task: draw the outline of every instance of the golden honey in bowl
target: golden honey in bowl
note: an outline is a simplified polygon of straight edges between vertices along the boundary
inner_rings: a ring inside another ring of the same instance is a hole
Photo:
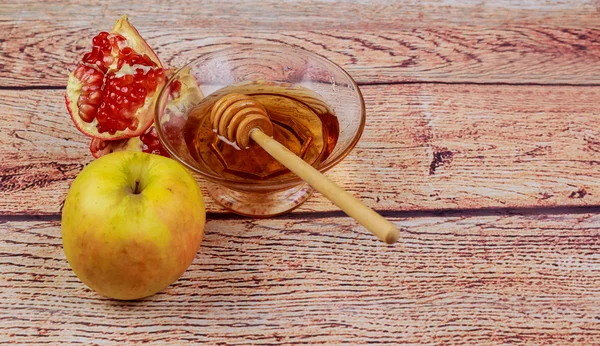
[[[210,117],[214,104],[227,94],[238,93],[251,96],[265,108],[273,125],[273,138],[309,164],[316,166],[327,159],[337,143],[340,131],[338,120],[331,108],[318,94],[307,88],[293,84],[261,81],[236,84],[225,87],[211,94],[190,110],[183,129],[184,139],[192,158],[203,168],[228,179],[251,181],[262,181],[274,178],[280,178],[292,173],[259,146],[251,142],[248,149],[243,150],[215,132],[211,123]]]

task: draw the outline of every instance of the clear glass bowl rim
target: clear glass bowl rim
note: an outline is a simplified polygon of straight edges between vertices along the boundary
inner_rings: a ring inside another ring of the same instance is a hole
[[[227,52],[246,47],[255,48],[268,48],[300,52],[329,66],[346,76],[353,87],[360,102],[360,122],[358,130],[354,137],[347,147],[336,156],[329,161],[330,157],[326,160],[325,164],[315,167],[319,172],[324,173],[340,163],[355,148],[363,133],[366,121],[366,108],[363,96],[355,80],[341,67],[332,61],[317,54],[301,48],[283,44],[239,44],[233,46],[224,48],[204,54],[192,60],[179,69],[169,78],[160,92],[154,110],[154,123],[160,124],[160,114],[165,105],[163,101],[164,95],[169,89],[170,84],[179,76],[181,72],[212,56],[226,54]],[[268,187],[273,188],[294,186],[305,182],[295,175],[284,179],[270,179],[267,181],[254,181],[248,182],[224,178],[221,176],[202,171],[191,165],[181,158],[164,137],[165,136],[160,125],[155,127],[156,128],[160,141],[172,158],[176,160],[197,174],[210,181],[232,187],[248,187],[253,188]]]

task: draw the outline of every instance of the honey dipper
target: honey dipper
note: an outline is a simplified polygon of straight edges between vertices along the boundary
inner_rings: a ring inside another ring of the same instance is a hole
[[[397,227],[330,180],[313,167],[272,138],[273,132],[273,125],[263,105],[252,97],[244,94],[232,93],[222,97],[213,105],[210,117],[210,124],[217,133],[231,142],[236,142],[241,149],[248,148],[251,138],[255,142],[274,158],[326,197],[347,214],[354,219],[379,238],[389,244],[395,243],[399,238],[399,231]]]

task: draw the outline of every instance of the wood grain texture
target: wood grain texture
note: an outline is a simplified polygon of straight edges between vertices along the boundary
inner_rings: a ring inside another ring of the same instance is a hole
[[[366,1],[338,0],[291,0],[286,1],[266,0],[241,2],[233,0],[222,1],[209,0],[198,3],[156,0],[126,4],[117,0],[111,0],[95,3],[80,1],[60,0],[45,4],[30,0],[0,6],[0,21],[13,24],[46,24],[70,22],[76,25],[89,23],[92,27],[106,24],[107,18],[120,16],[125,13],[136,14],[140,17],[140,26],[153,26],[160,22],[165,26],[175,26],[219,29],[223,30],[234,29],[248,30],[267,29],[279,30],[283,27],[293,30],[337,28],[342,29],[376,30],[420,26],[424,24],[447,25],[475,25],[483,23],[493,26],[509,23],[518,24],[553,25],[557,23],[582,27],[598,24],[596,15],[600,10],[600,4],[593,0],[575,0],[567,2],[560,0],[533,0],[525,2],[506,0],[467,0],[463,1],[445,0],[388,0]]]
[[[59,222],[10,222],[0,224],[0,342],[15,345],[40,343],[131,344],[145,343],[171,345],[189,342],[231,345],[269,344],[288,345],[310,344],[345,345],[385,344],[464,345],[468,344],[591,345],[600,343],[600,233],[597,209],[588,213],[564,215],[494,215],[456,216],[392,219],[396,224],[410,230],[402,235],[403,246],[387,247],[346,218],[307,219],[285,218],[266,220],[214,220],[208,222],[205,239],[195,261],[181,279],[161,293],[140,302],[123,303],[102,298],[84,286],[71,272],[62,251]]]
[[[597,19],[600,5],[589,1],[534,1],[523,3],[508,1],[381,1],[370,4],[345,1],[286,1],[251,3],[203,1],[197,11],[191,10],[189,3],[159,2],[124,7],[117,0],[95,5],[69,2],[4,4],[0,8],[0,31],[8,34],[0,42],[0,67],[3,71],[0,87],[62,86],[66,85],[66,72],[90,47],[92,37],[100,31],[109,29],[121,14],[130,12],[132,21],[168,66],[179,66],[203,53],[236,44],[285,43],[305,48],[322,55],[343,66],[361,83],[387,83],[411,81],[438,81],[452,83],[501,83],[600,84],[600,27]]]
[[[600,0],[424,0],[220,1],[184,2],[153,0],[135,4],[114,0],[98,2],[26,0],[0,4],[0,290],[0,345],[91,344],[331,345],[469,345],[473,344],[600,345],[600,182],[600,93]],[[117,302],[103,298],[84,286],[71,271],[62,251],[59,216],[61,205],[71,181],[91,159],[87,140],[70,122],[62,98],[67,71],[89,46],[92,35],[108,28],[125,12],[168,66],[179,66],[202,53],[237,44],[284,43],[306,48],[341,64],[361,85],[369,113],[364,136],[347,160],[326,175],[404,229],[399,246],[386,246],[317,194],[295,212],[275,219],[251,220],[226,213],[207,197],[209,216],[205,239],[195,261],[181,279],[161,293],[139,302]]]
[[[454,27],[424,26],[419,28],[393,31],[388,30],[366,31],[331,30],[246,32],[242,31],[227,32],[163,26],[158,23],[141,32],[166,66],[179,67],[203,54],[237,44],[287,44],[304,48],[326,57],[344,68],[361,84],[408,82],[547,84],[600,84],[600,27],[569,28],[565,27]],[[0,59],[6,77],[0,81],[2,87],[65,86],[67,70],[74,70],[74,64],[91,48],[91,38],[100,31],[109,29],[110,25],[95,27],[85,24],[43,25],[36,22],[36,27],[27,32],[20,28],[18,36],[5,42]],[[132,22],[136,24],[136,17],[131,17]]]
[[[366,129],[358,145],[344,162],[327,174],[333,180],[374,208],[380,210],[405,210],[576,205],[598,205],[600,196],[600,135],[598,131],[600,90],[594,87],[542,86],[447,85],[413,84],[362,87],[368,114]],[[63,105],[62,90],[27,90],[23,91],[0,91],[2,120],[0,124],[0,214],[57,214],[71,181],[92,158],[88,151],[88,138],[78,133],[72,124]],[[300,211],[318,211],[337,210],[331,203],[317,194],[302,207]],[[210,200],[207,205],[209,212],[223,211]]]

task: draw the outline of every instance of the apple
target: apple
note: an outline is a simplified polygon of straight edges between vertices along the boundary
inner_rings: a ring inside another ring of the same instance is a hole
[[[198,184],[189,172],[179,163],[172,159],[148,153],[123,151],[108,154],[92,162],[81,171],[70,187],[63,207],[61,224],[64,252],[71,268],[81,281],[95,291],[110,298],[125,300],[134,300],[152,295],[164,289],[180,278],[195,257],[203,238],[206,216],[203,198]]]

